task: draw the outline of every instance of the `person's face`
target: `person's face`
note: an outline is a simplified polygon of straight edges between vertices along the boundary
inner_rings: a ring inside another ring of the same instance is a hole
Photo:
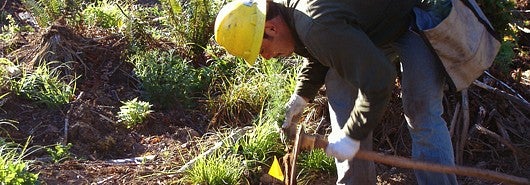
[[[294,51],[295,43],[292,35],[286,23],[279,16],[267,21],[265,25],[264,37],[262,43],[260,53],[261,56],[266,59],[290,56]]]

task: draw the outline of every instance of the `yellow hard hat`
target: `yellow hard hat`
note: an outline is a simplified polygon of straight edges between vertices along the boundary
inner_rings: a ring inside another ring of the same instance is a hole
[[[215,23],[215,28],[214,33],[216,42],[227,50],[231,54],[243,58],[250,66],[254,63],[260,52],[264,31],[266,15],[266,0],[236,0],[229,3],[222,8],[217,16]]]

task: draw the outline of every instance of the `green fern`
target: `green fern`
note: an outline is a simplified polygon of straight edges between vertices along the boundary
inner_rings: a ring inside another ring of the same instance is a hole
[[[152,105],[148,102],[140,101],[136,98],[121,103],[125,104],[124,105],[120,107],[120,111],[118,113],[119,122],[124,124],[129,129],[133,127],[138,124],[142,123],[147,117],[149,114],[153,112],[151,109]]]

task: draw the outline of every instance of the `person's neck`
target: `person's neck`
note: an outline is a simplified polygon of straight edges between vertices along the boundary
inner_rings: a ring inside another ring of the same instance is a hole
[[[280,15],[285,22],[288,26],[292,35],[295,40],[295,53],[302,56],[307,57],[309,54],[303,43],[302,43],[296,30],[295,23],[293,19],[293,15],[299,0],[281,0],[283,1],[278,3],[282,5],[283,6],[279,6],[280,10]]]

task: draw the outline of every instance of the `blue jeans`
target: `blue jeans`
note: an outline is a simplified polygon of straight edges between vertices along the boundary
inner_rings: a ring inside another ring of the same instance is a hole
[[[446,123],[442,117],[443,109],[442,103],[444,79],[441,65],[436,61],[434,56],[421,37],[416,33],[409,30],[394,42],[380,49],[390,58],[400,57],[402,72],[402,96],[405,118],[408,123],[409,132],[412,138],[412,159],[446,165],[454,165],[454,155],[450,136]],[[344,81],[331,67],[326,77],[326,85],[332,129],[336,131],[344,126],[354,105],[359,89]],[[354,159],[347,161],[336,161],[338,176],[337,184],[376,184],[375,166],[372,162]],[[455,175],[416,170],[415,172],[418,184],[424,185],[457,184]],[[361,142],[361,149],[372,150],[372,134]]]

